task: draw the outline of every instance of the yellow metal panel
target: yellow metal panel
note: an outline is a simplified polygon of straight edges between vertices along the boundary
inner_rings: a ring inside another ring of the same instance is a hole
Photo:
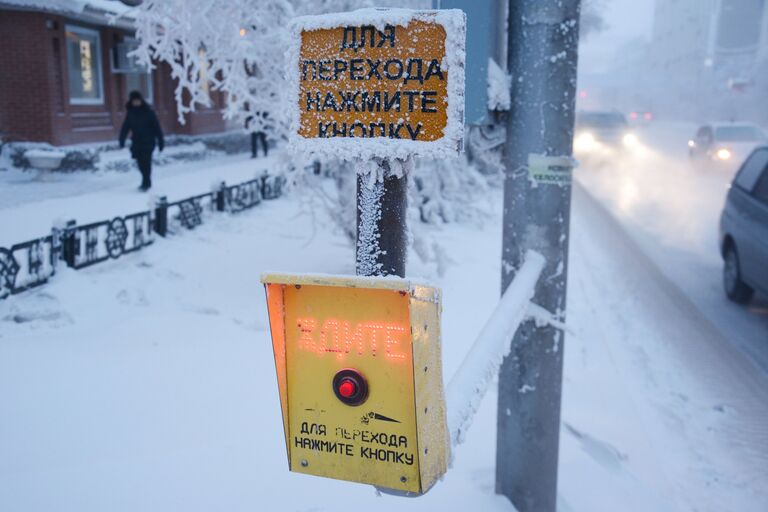
[[[447,425],[443,386],[440,323],[440,291],[429,287],[417,286],[412,288],[412,296],[410,308],[413,339],[414,377],[419,459],[422,493],[427,492],[447,470],[447,462],[450,456],[450,445]]]
[[[416,445],[415,413],[410,335],[409,297],[404,291],[299,285],[285,288],[289,426],[289,436],[291,467],[294,471],[366,483],[403,491],[420,492],[420,483]],[[366,402],[356,407],[343,404],[333,392],[332,383],[335,373],[346,368],[353,368],[366,377],[370,393]]]
[[[405,494],[416,495],[425,493],[446,470],[449,451],[442,383],[440,341],[440,290],[402,279],[320,276],[281,275],[263,275],[266,288],[290,470],[309,474],[366,483]],[[369,390],[367,400],[356,406],[347,405],[334,393],[333,380],[339,371],[353,369],[365,377]]]

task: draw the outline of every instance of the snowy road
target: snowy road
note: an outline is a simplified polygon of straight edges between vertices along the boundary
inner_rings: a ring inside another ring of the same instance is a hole
[[[321,210],[298,193],[238,215],[216,215],[196,230],[158,242],[145,251],[78,272],[65,269],[46,287],[0,302],[0,509],[24,512],[73,511],[337,510],[340,505],[369,510],[512,510],[508,502],[494,494],[495,393],[488,393],[465,443],[456,450],[454,467],[427,496],[415,500],[376,495],[370,487],[288,473],[263,293],[257,277],[266,270],[351,273],[353,248]],[[768,400],[764,375],[723,336],[610,216],[577,188],[574,199],[568,320],[573,332],[566,339],[560,490],[561,511],[763,512],[768,506]],[[500,206],[481,223],[421,228],[444,248],[443,271],[411,254],[408,274],[423,276],[444,288],[444,376],[450,378],[498,299],[500,267]],[[211,173],[251,172],[222,165]],[[93,205],[86,194],[77,201]],[[211,182],[202,172],[196,179]]]
[[[738,164],[734,163],[731,169],[703,170],[694,168],[687,160],[687,140],[693,133],[696,126],[673,123],[658,123],[639,131],[644,146],[630,155],[608,157],[596,163],[587,159],[577,171],[578,181],[609,210],[636,243],[655,263],[669,280],[676,285],[719,330],[725,339],[745,353],[757,367],[768,373],[768,297],[758,295],[751,305],[744,307],[728,301],[722,290],[721,277],[722,261],[719,253],[717,236],[719,220],[728,187]]]
[[[574,191],[574,212],[569,291],[569,321],[576,326],[576,335],[567,340],[562,439],[567,444],[577,442],[592,460],[586,467],[570,459],[574,451],[564,449],[560,478],[562,495],[579,497],[578,507],[571,503],[573,510],[610,510],[613,503],[626,502],[622,510],[707,510],[765,510],[768,498],[764,483],[768,477],[768,379],[744,354],[725,339],[718,330],[656,265],[593,198],[577,185]],[[612,483],[589,493],[579,493],[579,489],[594,487],[595,474],[603,474],[599,481]]]

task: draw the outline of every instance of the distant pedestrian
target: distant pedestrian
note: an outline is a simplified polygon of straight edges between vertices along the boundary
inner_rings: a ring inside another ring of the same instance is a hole
[[[252,158],[257,158],[259,144],[263,148],[264,156],[266,157],[268,153],[268,144],[265,132],[260,129],[251,132],[251,142]],[[246,118],[245,125],[246,130],[249,130],[251,124],[254,120],[255,116],[266,118],[267,114],[256,113]]]
[[[142,176],[142,181],[139,189],[145,191],[151,188],[151,177],[152,155],[156,145],[161,152],[164,148],[164,136],[157,117],[155,113],[139,91],[132,91],[129,95],[129,100],[126,106],[126,116],[119,135],[120,148],[124,148],[128,132],[131,132],[131,155],[136,161]]]
[[[252,158],[258,158],[258,147],[260,143],[264,153],[265,158],[268,153],[268,145],[266,135],[263,131],[257,131],[251,133],[251,138]]]

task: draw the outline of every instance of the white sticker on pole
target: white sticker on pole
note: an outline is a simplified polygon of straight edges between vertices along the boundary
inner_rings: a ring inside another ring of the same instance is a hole
[[[529,179],[536,184],[570,185],[572,180],[572,170],[579,164],[576,160],[569,156],[551,156],[536,154],[529,154],[528,161]]]

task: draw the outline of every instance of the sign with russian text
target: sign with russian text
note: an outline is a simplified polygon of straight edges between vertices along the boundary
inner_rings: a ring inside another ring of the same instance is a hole
[[[265,283],[290,471],[364,483],[407,495],[420,495],[426,492],[446,470],[449,449],[442,384],[439,323],[440,301],[439,290],[402,279],[355,277],[264,275],[261,280]]]
[[[295,61],[290,64],[292,81],[295,85],[295,110],[292,138],[308,149],[343,156],[381,157],[404,156],[410,154],[441,156],[458,151],[463,137],[465,18],[461,10],[427,11],[368,9],[355,12],[297,18],[294,25]]]

